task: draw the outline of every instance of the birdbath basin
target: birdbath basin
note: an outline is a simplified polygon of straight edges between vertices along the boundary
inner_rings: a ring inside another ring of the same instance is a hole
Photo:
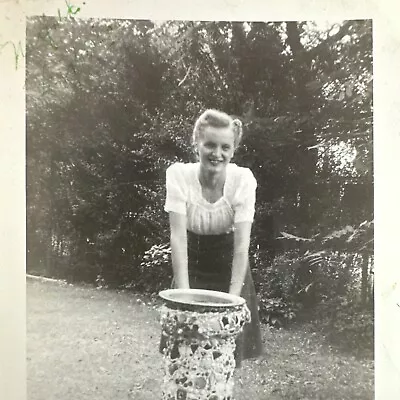
[[[243,306],[245,303],[245,299],[241,297],[224,292],[210,290],[196,289],[169,289],[159,292],[160,296],[168,306],[177,307],[183,309],[194,309],[198,308],[207,309],[225,309],[233,307]]]

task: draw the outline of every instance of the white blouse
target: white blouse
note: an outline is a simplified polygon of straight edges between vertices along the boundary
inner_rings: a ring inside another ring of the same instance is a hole
[[[202,189],[199,180],[200,163],[175,163],[166,170],[166,183],[167,195],[164,209],[168,212],[172,211],[187,216],[187,229],[194,233],[202,235],[211,235],[227,233],[233,230],[234,223],[249,221],[253,222],[254,212],[257,182],[250,169],[238,166],[232,163],[227,164],[226,177],[222,197],[212,204],[202,197]]]

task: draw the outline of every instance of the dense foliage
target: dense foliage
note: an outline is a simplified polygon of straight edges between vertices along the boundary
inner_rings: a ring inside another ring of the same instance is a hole
[[[220,108],[244,121],[245,137],[234,161],[252,169],[258,181],[256,216],[252,239],[253,268],[260,299],[262,318],[273,325],[285,324],[307,312],[344,332],[343,301],[350,303],[360,319],[371,310],[373,277],[372,74],[372,21],[346,21],[323,25],[310,22],[290,22],[284,23],[171,21],[165,22],[37,17],[27,21],[27,211],[28,271],[75,281],[97,282],[101,286],[128,286],[144,291],[156,291],[169,285],[171,274],[169,259],[167,218],[163,210],[165,168],[173,162],[194,160],[189,137],[194,120],[206,108]]]

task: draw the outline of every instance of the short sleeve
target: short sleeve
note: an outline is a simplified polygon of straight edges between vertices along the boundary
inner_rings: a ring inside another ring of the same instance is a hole
[[[185,181],[182,169],[183,164],[176,163],[170,166],[166,171],[166,200],[164,208],[165,212],[174,212],[186,215],[187,188],[187,184]]]
[[[253,174],[250,169],[246,168],[241,168],[242,171],[239,179],[238,186],[235,198],[235,204],[233,205],[234,211],[234,223],[245,222],[253,222],[254,218],[256,194],[257,182]]]

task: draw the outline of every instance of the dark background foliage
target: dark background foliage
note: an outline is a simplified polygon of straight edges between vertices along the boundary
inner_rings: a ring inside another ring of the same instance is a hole
[[[243,142],[233,161],[252,169],[258,181],[257,206],[251,245],[253,271],[259,295],[262,320],[276,326],[286,326],[294,320],[315,320],[337,341],[361,348],[373,344],[373,186],[372,161],[372,21],[344,21],[324,25],[305,21],[284,23],[171,21],[162,22],[38,17],[27,20],[27,270],[31,273],[111,287],[126,287],[152,293],[169,286],[170,276],[167,217],[163,211],[165,168],[175,161],[194,161],[190,140],[194,120],[205,108],[219,108],[242,119],[245,131]]]

